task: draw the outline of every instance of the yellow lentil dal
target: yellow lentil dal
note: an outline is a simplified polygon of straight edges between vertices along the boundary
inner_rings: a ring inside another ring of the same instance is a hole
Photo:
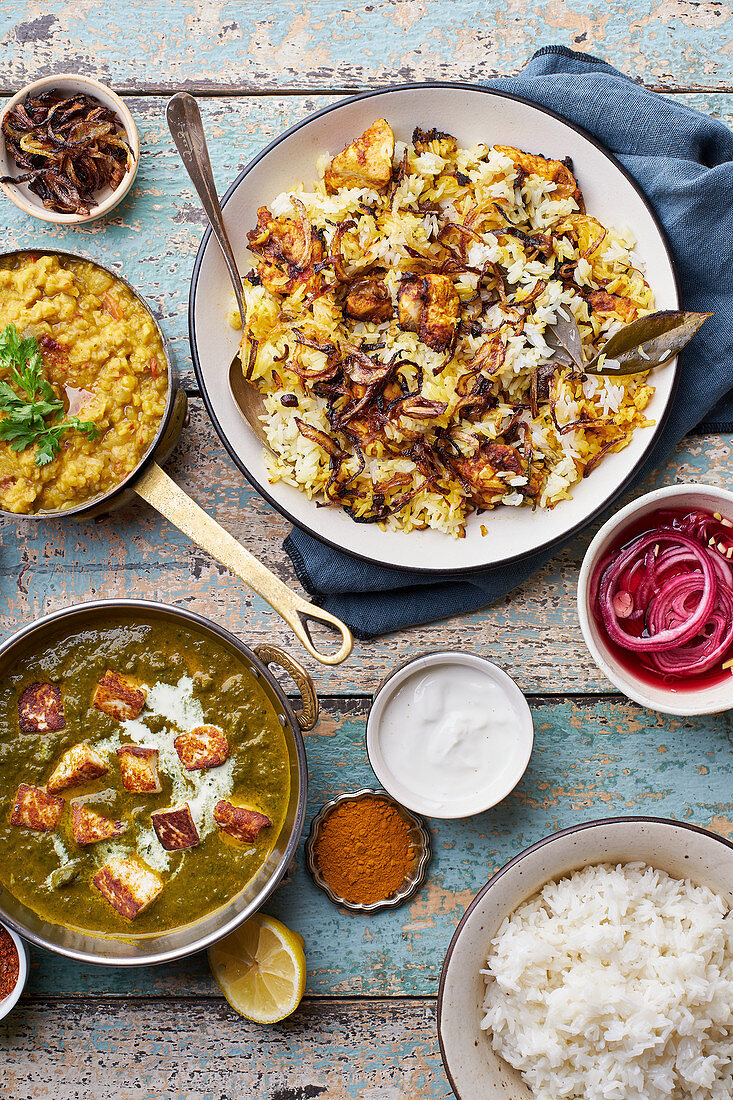
[[[46,376],[67,408],[71,391],[83,391],[78,417],[95,423],[99,438],[90,441],[81,431],[69,430],[62,435],[60,451],[48,465],[39,467],[35,464],[34,446],[19,453],[0,440],[0,508],[21,514],[70,508],[105,494],[134,470],[152,443],[165,410],[168,386],[165,351],[151,315],[125,284],[91,262],[45,254],[23,253],[0,259],[0,330],[13,323],[23,336],[33,336],[40,342]]]

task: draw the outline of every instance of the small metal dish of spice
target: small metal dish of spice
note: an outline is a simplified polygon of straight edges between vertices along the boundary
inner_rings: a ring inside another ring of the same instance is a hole
[[[60,74],[38,80],[24,87],[3,106],[0,118],[0,188],[11,201],[27,214],[53,224],[78,225],[93,221],[114,209],[130,191],[137,172],[140,156],[138,131],[132,116],[121,98],[96,79],[76,74]]]
[[[26,984],[28,969],[28,957],[25,945],[19,936],[0,922],[0,1020],[10,1013],[18,1001]]]
[[[341,795],[326,803],[314,818],[305,848],[307,867],[314,881],[334,903],[354,912],[370,913],[399,906],[413,895],[424,881],[431,853],[430,834],[421,818],[407,810],[384,791],[365,788],[353,793]]]

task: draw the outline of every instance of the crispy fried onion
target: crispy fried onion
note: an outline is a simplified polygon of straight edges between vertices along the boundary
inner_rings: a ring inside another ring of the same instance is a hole
[[[313,231],[307,211],[301,200],[294,196],[290,196],[291,203],[295,209],[302,237],[301,242],[293,241],[290,245],[290,263],[300,271],[307,269],[311,263],[313,255]]]
[[[352,219],[348,219],[338,224],[331,243],[329,256],[329,260],[339,281],[344,282],[348,282],[350,278],[343,265],[344,261],[341,246],[344,235],[350,229],[355,227],[356,223]]]
[[[318,429],[304,421],[299,417],[295,417],[295,419],[298,429],[302,435],[320,446],[332,458],[338,458],[343,457],[344,453],[338,442],[322,430]]]
[[[133,157],[125,136],[121,121],[113,111],[92,97],[82,94],[68,96],[58,90],[50,90],[37,96],[29,96],[7,113],[1,125],[7,151],[23,172],[18,176],[2,176],[2,183],[28,183],[31,191],[38,195],[46,208],[62,213],[88,214],[97,203],[96,194],[106,187],[116,190],[133,163]]]

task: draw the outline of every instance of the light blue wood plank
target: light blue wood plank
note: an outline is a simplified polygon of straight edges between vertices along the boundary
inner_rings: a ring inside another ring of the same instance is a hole
[[[415,898],[400,909],[362,917],[338,910],[312,882],[305,870],[301,847],[293,869],[266,909],[305,936],[309,974],[307,991],[314,995],[435,995],[444,953],[457,922],[476,891],[494,871],[528,845],[557,830],[586,820],[623,815],[675,817],[733,836],[733,716],[681,719],[649,714],[631,702],[584,698],[533,700],[536,741],[528,771],[514,793],[500,806],[468,820],[430,822],[434,853],[427,884]],[[189,995],[218,994],[201,956],[166,968],[128,972],[82,967],[36,951],[29,993],[36,997],[92,993],[121,995],[172,992]],[[364,750],[365,701],[328,700],[320,728],[306,738],[311,786],[307,821],[326,800],[341,792],[376,784]]]
[[[101,0],[87,0],[81,5],[33,0],[20,7],[3,0],[1,44],[8,57],[3,78],[14,86],[61,69],[92,73],[125,89],[192,87],[231,90],[359,88],[412,79],[476,80],[516,70],[538,47],[555,43],[601,55],[651,85],[668,87],[723,86],[731,79],[731,59],[722,46],[730,36],[730,8],[710,0],[690,5],[644,0],[601,6],[577,0],[553,4],[466,0],[360,0],[293,0],[276,6],[260,0],[245,3],[199,0],[184,8],[175,0],[130,0],[123,6],[111,6]]]
[[[436,1007],[434,1001],[304,1002],[295,1017],[276,1027],[253,1026],[235,1015],[226,1004],[171,1001],[158,1002],[22,1004],[10,1021],[0,1022],[0,1045],[7,1056],[0,1064],[0,1083],[11,1100],[80,1100],[81,1096],[101,1100],[204,1100],[244,1097],[270,1100],[440,1100],[451,1095],[441,1064],[436,1031]]]

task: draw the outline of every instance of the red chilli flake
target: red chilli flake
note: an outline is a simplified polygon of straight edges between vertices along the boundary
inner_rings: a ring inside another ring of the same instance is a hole
[[[7,998],[14,990],[18,982],[20,966],[18,953],[13,940],[8,931],[0,926],[0,1002]]]

